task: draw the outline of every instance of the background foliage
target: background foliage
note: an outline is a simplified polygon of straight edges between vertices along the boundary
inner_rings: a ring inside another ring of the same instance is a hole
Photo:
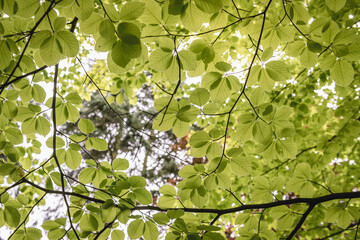
[[[168,0],[164,1],[72,0],[0,0],[0,24],[0,152],[0,228],[12,230],[9,238],[18,239],[108,239],[190,239],[356,239],[360,222],[359,203],[359,135],[360,129],[359,70],[360,48],[359,23],[359,0]],[[39,215],[40,207],[53,205],[54,196],[59,196],[61,208],[40,224],[31,224],[31,219]],[[91,58],[93,51],[106,55],[106,61]]]

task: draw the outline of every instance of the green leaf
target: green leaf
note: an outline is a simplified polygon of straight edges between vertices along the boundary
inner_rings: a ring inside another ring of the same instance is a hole
[[[155,70],[158,71],[163,71],[169,68],[172,62],[173,56],[171,52],[166,52],[159,49],[155,49],[157,50],[153,51],[150,57],[150,67]]]
[[[105,13],[105,10],[108,16],[109,20],[111,19],[111,21],[115,22],[120,20],[119,15],[118,8],[116,8],[115,4],[110,3],[112,2],[104,3],[103,1],[103,8]]]
[[[295,219],[293,215],[289,213],[287,214],[286,214],[280,217],[278,221],[278,225],[279,229],[286,230],[292,227],[293,223]]]
[[[204,131],[199,131],[195,133],[191,136],[191,137],[189,142],[191,146],[195,148],[199,148],[205,145],[210,142],[211,138],[208,133],[207,133]]]
[[[113,230],[111,234],[111,239],[114,240],[123,240],[125,239],[125,235],[124,232],[123,232],[119,230]]]
[[[217,62],[215,65],[215,67],[219,70],[223,72],[227,72],[230,71],[232,66],[231,65],[231,64],[224,62]]]
[[[348,46],[344,45],[335,45],[333,48],[335,56],[340,58],[341,57],[345,56],[349,54],[349,50]]]
[[[58,17],[54,20],[53,27],[55,31],[59,31],[64,30],[66,23],[66,18],[64,17]]]
[[[210,86],[210,93],[211,99],[215,102],[222,102],[226,100],[229,96],[231,91],[231,84],[228,78],[220,78],[212,83]]]
[[[0,164],[0,176],[5,176],[9,175],[15,171],[16,170],[16,166],[12,164],[8,163],[3,163],[5,164]]]
[[[271,91],[273,88],[275,84],[275,83],[274,79],[271,78],[268,73],[265,69],[260,69],[260,71],[258,71],[258,80],[261,88],[265,90],[266,91]]]
[[[35,114],[36,113],[27,107],[18,107],[20,108],[16,109],[17,114],[15,118],[16,121],[22,122],[34,116]],[[16,108],[16,105],[15,106]]]
[[[262,54],[261,58],[263,62],[265,62],[269,60],[273,55],[274,50],[273,49],[272,47],[267,47],[269,48],[266,48],[264,52]]]
[[[193,41],[190,46],[190,50],[195,53],[200,53],[204,50],[203,49],[207,47],[209,45],[202,39],[197,39]]]
[[[117,219],[122,223],[124,224],[127,223],[128,219],[129,221],[130,214],[130,210],[128,209],[123,209],[123,211],[122,209],[118,215]]]
[[[103,207],[101,211],[101,218],[104,223],[108,223],[114,221],[116,217],[119,210],[114,206],[112,206],[105,208],[103,204]]]
[[[56,137],[56,148],[61,148],[66,145],[65,144],[65,143],[63,139],[59,137]],[[46,146],[50,148],[53,148],[53,137],[49,137],[46,141]]]
[[[327,208],[324,220],[328,222],[334,223],[338,220],[341,213],[342,208],[336,204],[331,205],[333,206]]]
[[[146,221],[144,227],[144,233],[143,235],[145,240],[154,240],[158,239],[159,233],[157,226],[152,222],[150,221]]]
[[[175,196],[176,196],[176,191],[174,187],[170,185],[164,185],[160,187],[159,191],[162,195]]]
[[[291,140],[287,139],[283,140],[278,141],[279,144],[276,146],[281,146],[276,149],[279,155],[283,157],[284,158],[295,158],[297,153],[297,146],[295,142]]]
[[[309,164],[305,163],[301,163],[297,165],[294,172],[294,176],[300,179],[305,179],[307,180],[311,178],[311,169]]]
[[[251,159],[247,159],[246,157],[240,156],[241,157],[236,157],[231,159],[230,164],[230,166],[232,170],[236,175],[240,177],[242,176],[246,176],[251,174],[252,168],[251,163]]]
[[[189,131],[190,123],[184,122],[178,119],[176,119],[173,125],[172,130],[176,137],[181,138],[187,135]]]
[[[169,14],[176,15],[178,15],[182,12],[181,11],[183,4],[183,0],[170,0],[169,7],[168,5],[168,10]]]
[[[18,109],[15,103],[11,101],[4,101],[2,107],[2,115],[9,119],[17,117]]]
[[[78,123],[78,127],[82,133],[86,134],[87,136],[90,132],[91,134],[95,129],[95,128],[91,120],[87,119],[82,119],[84,118],[80,119]]]
[[[187,106],[182,107],[179,111],[176,116],[177,118],[178,119],[184,122],[193,122],[197,117],[200,113],[200,110],[195,107],[190,105],[185,105]]]
[[[92,138],[91,140],[93,149],[97,150],[98,151],[106,151],[108,149],[108,145],[106,141],[106,140],[98,138]]]
[[[20,93],[16,90],[8,90],[6,93],[6,99],[11,100],[16,100],[18,98],[19,94]]]
[[[133,191],[135,195],[136,199],[140,204],[145,205],[151,204],[153,201],[152,194],[151,196],[150,192],[143,188],[138,188]]]
[[[119,16],[121,20],[134,20],[140,17],[143,13],[145,9],[145,4],[142,2],[129,2],[122,6],[122,7],[120,11]]]
[[[27,233],[26,236],[27,238],[36,240],[40,240],[42,238],[42,234],[41,230],[40,230],[36,228],[27,228],[26,233]]]
[[[350,213],[346,210],[343,209],[340,214],[339,216],[338,223],[337,221],[338,226],[344,229],[348,227],[351,223],[352,218],[351,217]]]
[[[209,63],[213,61],[215,57],[215,52],[213,46],[210,46],[212,45],[206,47],[202,50],[201,57],[203,62],[207,64],[208,63]]]
[[[81,154],[77,151],[70,148],[66,151],[65,160],[66,165],[71,169],[75,170],[80,166],[81,160]]]
[[[219,11],[223,6],[222,0],[196,0],[195,2],[197,7],[204,12],[209,13],[214,13]]]
[[[206,191],[204,187],[200,187],[196,189],[191,190],[190,199],[193,204],[197,207],[200,208],[200,207],[205,205],[208,201],[209,196],[208,191]]]
[[[203,239],[206,240],[224,240],[224,237],[219,233],[210,232],[206,232],[204,235]]]
[[[176,202],[176,199],[172,196],[161,196],[158,201],[158,206],[163,209],[165,209],[172,208]]]
[[[44,102],[44,101],[46,97],[46,93],[44,89],[40,85],[36,84],[35,83],[32,87],[32,95],[34,100],[40,103]]]
[[[53,229],[48,232],[48,238],[51,240],[61,239],[61,237],[62,237],[66,234],[66,230],[61,228],[62,229]]]
[[[89,232],[95,231],[97,230],[99,223],[95,216],[94,215],[90,213],[87,213],[82,216],[80,221],[79,226],[82,231],[91,231]]]
[[[101,37],[97,38],[95,46],[95,50],[99,52],[107,52],[112,49],[113,46],[116,42],[116,37],[114,37],[110,39],[106,39],[100,36]],[[111,73],[113,71],[111,66],[108,66]],[[108,65],[109,63],[109,57],[110,55],[108,53]]]
[[[131,59],[131,58],[135,58],[140,56],[141,55],[141,51],[142,49],[140,41],[140,29],[134,23],[128,22],[123,22],[118,25],[117,30],[119,38],[120,36],[121,41],[120,41],[114,46],[113,50],[113,52],[115,48],[117,52],[117,54],[122,54]],[[113,60],[115,61],[114,57]],[[117,46],[116,48],[114,47]]]
[[[115,159],[112,163],[112,166],[113,170],[124,170],[128,169],[129,165],[129,164],[128,160],[120,158]]]
[[[310,41],[308,39],[307,44],[307,48],[312,52],[318,53],[322,51],[322,47],[321,44],[317,43],[318,42]]]
[[[198,231],[199,230],[210,231],[218,231],[222,228],[216,226],[210,225],[212,226],[204,225],[199,225],[201,226],[197,226]]]
[[[179,52],[178,51],[179,60],[180,58],[181,67],[183,70],[192,71],[196,70],[197,63],[196,56],[194,53],[188,50],[183,50]]]
[[[18,7],[17,14],[24,18],[29,18],[33,16],[38,8],[40,7],[40,5],[39,1],[35,0],[23,0],[25,1],[21,1],[18,3]]]
[[[163,225],[167,224],[170,220],[170,218],[166,215],[168,214],[163,213],[159,212],[161,213],[157,213],[153,215],[153,220],[157,223]]]
[[[190,95],[190,102],[198,106],[203,106],[208,102],[210,98],[210,94],[206,89],[202,88],[196,88]]]
[[[333,21],[331,20],[323,27],[322,32],[322,37],[324,41],[328,44],[331,44],[334,40],[339,31],[339,26]]]
[[[25,134],[35,133],[36,124],[36,120],[35,118],[31,118],[26,120],[25,120],[21,126],[22,133]]]
[[[180,16],[182,24],[191,31],[195,31],[194,32],[198,31],[206,17],[206,14],[202,11],[194,4],[190,2],[184,5],[181,11],[181,15]]]
[[[218,72],[209,72],[204,75],[203,75],[202,79],[201,86],[202,87],[206,89],[210,89],[211,85],[215,82],[221,79],[223,74]]]
[[[45,39],[50,38],[52,35],[51,31],[47,30],[41,30],[43,31],[36,32],[33,36],[30,42],[30,47],[38,49],[41,45]]]
[[[143,220],[139,219],[136,220],[130,223],[127,229],[128,236],[132,239],[140,238],[144,233],[145,224],[144,224]]]
[[[115,45],[113,45],[111,52],[111,59],[119,66],[123,68],[127,68],[126,67],[129,63],[130,62],[130,58],[124,54],[126,53],[123,52],[123,45],[121,41],[117,41]]]
[[[199,174],[194,168],[194,166],[189,165],[185,165],[187,166],[182,167],[179,172],[179,176],[183,178],[188,178],[192,176],[194,176]]]
[[[335,12],[337,12],[342,9],[345,5],[346,4],[346,0],[325,0],[326,4],[329,8],[331,10]]]
[[[8,140],[12,143],[10,144],[16,145],[21,144],[23,141],[23,136],[20,130],[16,128],[8,128],[4,131],[7,139]]]
[[[35,131],[39,134],[45,136],[50,132],[50,128],[51,126],[48,120],[41,116],[40,116],[36,119],[35,126]]]
[[[82,103],[82,99],[81,98],[77,92],[72,92],[68,94],[65,98],[68,103],[75,104],[80,104]]]
[[[183,216],[184,214],[184,210],[180,209],[175,209],[177,210],[172,209],[174,210],[167,210],[167,214],[171,220],[172,219],[179,218]]]
[[[0,40],[0,69],[3,69],[8,66],[12,58],[10,50],[5,40]]]
[[[121,50],[123,54],[131,59],[134,58],[140,57],[142,51],[142,47],[140,41],[141,40],[133,35],[127,35],[124,39],[120,44]]]
[[[68,112],[68,121],[73,122],[71,123],[76,123],[79,118],[79,112],[77,108],[70,103],[69,102],[65,104],[66,108]]]
[[[48,38],[43,41],[40,47],[40,55],[41,59],[46,65],[51,66],[56,64],[61,60],[62,56],[59,42],[58,41],[54,36]]]
[[[146,6],[145,10],[141,18],[142,21],[147,23],[148,24],[157,24],[155,25],[161,24],[162,20],[162,9],[157,2],[154,2],[150,0],[145,0]]]
[[[128,180],[129,184],[130,182],[131,187],[136,188],[144,188],[146,185],[146,181],[143,177],[137,176],[131,176]]]
[[[140,30],[137,25],[133,24],[135,23],[127,22],[123,22],[118,25],[117,30],[119,36],[121,40],[125,41],[129,36],[134,36],[135,38],[133,39],[139,38],[141,34]]]
[[[90,17],[95,7],[94,8],[94,3],[93,1],[83,0],[77,0],[76,4],[73,4],[72,7],[73,12],[81,21],[85,20]]]
[[[275,81],[284,81],[288,79],[290,75],[289,72],[287,65],[284,62],[280,61],[271,61],[266,64],[266,70],[269,76]]]
[[[4,218],[7,224],[11,227],[17,227],[20,222],[20,215],[19,211],[15,208],[10,206],[5,206],[4,211]]]
[[[196,189],[201,186],[201,177],[199,175],[196,175],[192,176],[186,179],[185,183],[187,188],[192,189]]]
[[[295,41],[290,43],[289,43],[286,49],[286,52],[289,56],[294,57],[298,57],[302,52],[305,48],[305,45],[303,41]]]
[[[60,31],[55,34],[55,35],[56,40],[59,42],[60,46],[61,47],[60,52],[67,57],[74,57],[78,54],[79,50],[79,43],[74,34],[68,31]]]
[[[261,105],[264,101],[265,97],[266,96],[264,91],[260,88],[255,88],[250,97],[251,103],[252,101],[253,106],[257,106]]]
[[[162,131],[167,131],[171,129],[173,125],[175,120],[176,120],[176,115],[174,114],[167,114],[164,116],[163,114],[159,114],[155,119],[153,123],[153,129],[159,130]]]
[[[300,61],[303,67],[310,68],[315,66],[317,59],[317,54],[309,50],[309,48],[305,48],[300,55]]]
[[[113,23],[108,19],[104,19],[101,23],[99,27],[99,32],[102,37],[107,40],[115,38],[115,28]]]
[[[89,183],[94,179],[96,171],[95,168],[89,167],[90,168],[85,168],[82,170],[81,171],[79,175],[79,181],[84,184],[88,184]]]
[[[208,176],[207,176],[204,181],[204,184],[205,188],[209,190],[210,191],[215,190],[218,185],[217,179],[215,175],[213,174]]]
[[[27,102],[31,100],[32,98],[32,87],[29,85],[20,90],[20,96],[22,101]]]
[[[103,17],[101,14],[97,13],[92,13],[85,21],[81,21],[80,24],[80,32],[87,34],[94,34],[98,32],[100,24],[103,19]]]
[[[266,123],[261,120],[257,120],[253,126],[252,133],[253,137],[260,143],[266,145],[270,143],[272,139],[272,130],[271,125],[270,125]]]
[[[62,225],[59,223],[55,221],[51,220],[46,220],[48,221],[44,221],[42,225],[41,225],[44,230],[48,230],[57,229],[61,227]]]
[[[17,148],[14,148],[12,144],[11,146],[6,146],[4,149],[4,153],[7,158],[12,162],[18,162],[20,157],[19,150],[18,152]]]
[[[209,160],[211,160],[218,157],[222,157],[221,156],[223,152],[223,150],[219,143],[215,142],[211,142],[209,146],[206,151],[206,155]]]
[[[52,172],[50,175],[55,184],[61,187],[62,186],[61,175],[59,172]],[[66,188],[67,184],[67,183],[65,179],[63,177],[64,181],[64,185]]]
[[[350,84],[353,80],[354,74],[354,70],[351,64],[345,60],[340,60],[337,60],[333,66],[331,67],[330,72],[331,78],[339,85],[345,87],[349,86]]]

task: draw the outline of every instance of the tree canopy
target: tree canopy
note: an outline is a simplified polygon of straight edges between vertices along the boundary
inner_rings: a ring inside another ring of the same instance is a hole
[[[62,0],[1,0],[0,5],[0,153],[0,235],[8,229],[10,239],[146,239],[187,240],[208,239],[357,239],[360,221],[359,182],[360,150],[359,146],[360,120],[359,78],[360,40],[360,4],[358,0]],[[142,165],[135,161],[135,156],[144,161],[160,161],[161,155],[174,162],[179,169],[178,176],[159,185],[141,175]],[[35,224],[30,221],[41,214],[40,206],[54,206],[54,195],[64,207],[45,221]],[[182,141],[181,150],[187,153],[182,156],[174,155],[174,135]],[[113,135],[98,134],[99,128],[109,130]],[[79,115],[80,107],[87,107],[88,115]],[[138,171],[127,171],[132,164]]]

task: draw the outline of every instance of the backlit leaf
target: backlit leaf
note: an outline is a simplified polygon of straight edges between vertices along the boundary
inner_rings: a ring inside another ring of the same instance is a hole
[[[144,223],[141,219],[138,219],[130,223],[127,229],[128,236],[132,239],[140,238],[144,233],[145,224]]]
[[[353,80],[354,72],[354,70],[351,64],[345,60],[337,60],[333,66],[331,67],[330,72],[332,78],[335,82],[341,86],[345,87],[349,85]]]
[[[82,133],[87,134],[92,133],[95,129],[94,125],[91,120],[82,118],[82,119],[79,120],[78,125],[79,128]]]
[[[141,2],[129,2],[122,6],[121,10],[120,11],[119,16],[121,20],[132,20],[136,19],[142,15],[145,9],[145,4]]]

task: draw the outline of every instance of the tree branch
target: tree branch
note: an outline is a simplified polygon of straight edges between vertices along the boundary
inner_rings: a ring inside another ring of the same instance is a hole
[[[287,240],[291,240],[292,238],[301,227],[304,222],[305,221],[307,217],[316,205],[317,204],[310,204],[310,205],[306,211],[303,215],[298,223],[287,238]]]
[[[57,135],[56,116],[56,105],[57,85],[59,65],[58,62],[55,66],[54,80],[53,85],[53,93],[52,106],[53,136],[53,155],[52,155],[57,165],[61,178],[61,182],[62,192],[63,198],[67,208],[68,217],[69,219],[70,225],[74,232],[76,237],[80,240],[80,239],[72,222],[69,205],[66,197],[65,190],[64,174],[59,163],[56,153],[56,143],[57,143],[56,139]]]

